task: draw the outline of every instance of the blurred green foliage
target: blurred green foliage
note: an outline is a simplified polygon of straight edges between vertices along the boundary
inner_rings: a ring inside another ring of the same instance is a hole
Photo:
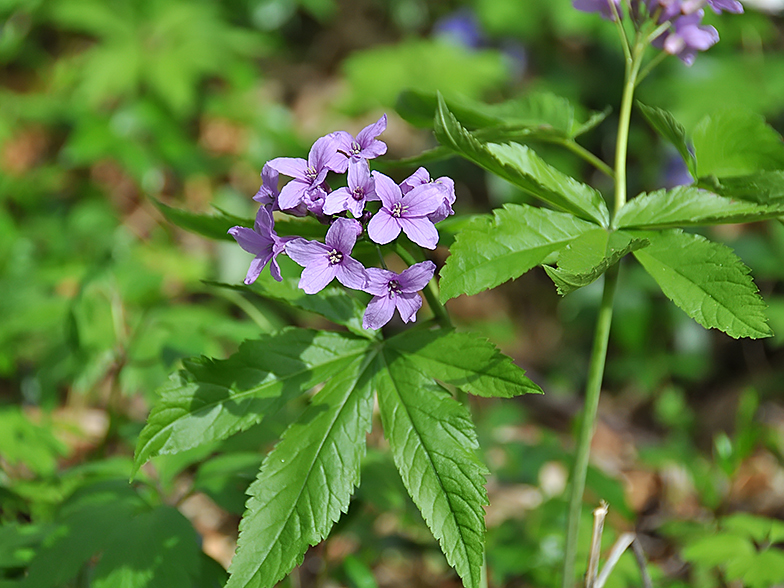
[[[294,285],[259,282],[265,301],[213,284],[241,282],[249,258],[232,244],[213,244],[169,225],[154,203],[218,218],[218,226],[251,216],[262,163],[277,155],[301,155],[313,138],[339,127],[354,132],[382,111],[392,114],[401,91],[442,92],[450,102],[499,101],[527,92],[554,92],[581,106],[577,119],[619,104],[622,58],[612,26],[571,9],[569,0],[392,0],[0,0],[0,522],[0,586],[220,586],[226,575],[199,547],[201,532],[177,510],[186,496],[203,493],[224,511],[229,528],[243,511],[244,492],[281,425],[266,421],[223,443],[180,456],[158,458],[139,484],[127,485],[132,447],[156,390],[186,356],[227,356],[241,341],[286,324],[321,325],[321,320],[304,302],[295,313],[274,301],[296,299]],[[757,459],[765,459],[780,480],[784,450],[781,397],[784,320],[784,226],[774,223],[717,232],[755,270],[777,337],[763,345],[731,342],[704,331],[660,297],[644,271],[623,271],[625,297],[618,301],[607,383],[612,405],[640,435],[634,462],[616,470],[592,469],[588,482],[591,499],[607,498],[618,517],[607,531],[607,542],[627,527],[683,551],[675,560],[656,551],[651,571],[663,586],[722,586],[737,580],[752,588],[783,582],[780,521],[782,504],[761,503],[737,489]],[[477,402],[472,406],[493,475],[490,489],[511,487],[534,498],[514,508],[489,530],[491,585],[544,585],[550,583],[562,553],[563,495],[542,483],[544,473],[569,465],[568,435],[576,389],[580,389],[599,291],[591,285],[559,301],[544,273],[533,273],[477,303],[457,299],[452,310],[461,327],[487,334],[536,374],[551,404]],[[704,114],[741,108],[758,113],[781,132],[784,109],[784,63],[782,19],[750,10],[742,17],[710,16],[723,40],[689,67],[668,59],[640,86],[640,101],[670,110],[693,137]],[[363,462],[363,484],[329,546],[318,573],[359,588],[372,588],[384,578],[410,579],[410,561],[430,585],[450,580],[449,572],[385,453],[371,450]],[[506,202],[530,202],[525,193],[452,159],[433,165],[434,178],[447,173],[457,179],[459,212],[482,212]],[[672,178],[672,147],[657,141],[642,118],[637,116],[631,140],[630,191],[653,190]],[[392,117],[389,150],[402,159],[436,143]],[[459,46],[435,24],[468,13],[480,27],[480,47]],[[614,150],[613,114],[579,141],[609,162]],[[555,146],[531,142],[537,152],[562,171],[579,174],[584,164]],[[631,472],[647,472],[667,488],[642,501],[629,493]],[[627,553],[611,580],[616,587],[638,585],[638,571]],[[92,427],[72,415],[92,409],[103,415]],[[607,189],[598,176],[588,178],[599,189]]]

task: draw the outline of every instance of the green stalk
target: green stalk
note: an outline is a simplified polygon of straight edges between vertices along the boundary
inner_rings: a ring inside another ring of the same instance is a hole
[[[443,328],[447,329],[453,327],[451,320],[445,308],[441,303],[439,299],[439,294],[434,280],[431,279],[426,288],[422,291],[438,324]],[[401,244],[397,243],[395,250],[398,255],[409,267],[417,263],[414,257]]]
[[[594,431],[597,411],[606,360],[613,309],[613,302],[619,275],[619,264],[615,264],[605,273],[603,295],[598,315],[586,384],[585,405],[583,411],[571,480],[562,583],[562,588],[572,588],[583,498],[592,437]],[[638,34],[634,47],[626,64],[625,84],[622,98],[616,146],[614,216],[626,202],[626,163],[631,112],[634,92],[647,39],[643,38]]]

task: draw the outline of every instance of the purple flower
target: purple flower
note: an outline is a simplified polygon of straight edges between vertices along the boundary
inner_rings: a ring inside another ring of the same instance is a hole
[[[652,43],[656,47],[661,48],[665,51],[680,58],[687,65],[692,65],[697,51],[704,51],[719,41],[719,34],[714,27],[700,24],[704,15],[704,11],[700,9],[690,14],[680,16],[673,21],[673,29],[664,33],[655,39]]]
[[[262,184],[253,199],[264,206],[271,206],[272,210],[279,210],[277,199],[280,193],[278,187],[279,173],[270,166],[269,163],[265,163],[261,173],[262,180]]]
[[[615,4],[618,15],[621,15],[620,0],[577,0],[573,0],[572,4],[575,9],[585,12],[600,12],[603,18],[614,20],[614,13],[611,5],[611,1]]]
[[[257,214],[253,230],[240,226],[235,226],[228,230],[229,234],[233,236],[242,249],[256,256],[251,263],[245,279],[245,284],[251,284],[256,281],[265,266],[270,262],[270,273],[277,282],[282,280],[279,266],[276,259],[279,254],[284,252],[285,245],[290,238],[279,238],[274,230],[274,223],[272,214],[267,208],[262,206]]]
[[[336,151],[336,141],[335,132],[318,139],[313,145],[309,153],[307,161],[300,158],[278,157],[266,163],[274,171],[291,177],[292,181],[287,183],[280,192],[278,199],[279,206],[281,210],[293,209],[303,202],[307,193],[316,190],[324,191],[323,187],[328,171],[346,171],[340,168],[343,162],[343,156]]]
[[[455,43],[469,48],[476,49],[480,48],[485,42],[483,31],[476,15],[471,9],[465,8],[461,8],[438,20],[433,27],[433,34],[451,41]]]
[[[429,249],[435,249],[439,238],[438,233],[432,221],[426,218],[438,209],[443,200],[441,189],[429,183],[414,187],[404,196],[399,186],[390,178],[378,172],[374,172],[376,192],[383,205],[370,221],[367,228],[369,238],[379,244],[386,244],[395,239],[402,230],[414,243]]]
[[[416,312],[422,307],[422,298],[416,293],[423,289],[432,278],[436,268],[435,264],[429,260],[411,266],[398,275],[394,272],[378,268],[369,268],[367,271],[369,279],[365,291],[374,295],[367,308],[363,318],[363,328],[368,329],[379,329],[392,318],[396,307],[404,323],[416,321]]]
[[[742,4],[736,0],[706,0],[683,0],[682,10],[684,14],[689,14],[705,6],[706,3],[716,14],[720,14],[724,11],[737,14],[741,14],[744,12]]]
[[[387,118],[385,113],[377,122],[367,126],[360,131],[355,138],[345,131],[339,131],[332,133],[337,151],[343,156],[335,171],[342,173],[349,167],[349,163],[353,164],[363,159],[372,159],[386,153],[387,147],[385,143],[376,139],[387,127]]]
[[[317,293],[325,287],[335,278],[346,287],[354,289],[364,289],[367,283],[368,275],[363,265],[349,256],[362,226],[355,220],[338,217],[328,230],[324,244],[316,241],[308,241],[302,238],[298,238],[286,244],[286,252],[295,262],[304,267],[298,286],[308,294]]]
[[[355,165],[351,165],[348,169],[347,179],[348,187],[339,188],[328,195],[323,210],[325,214],[335,214],[348,209],[357,220],[362,217],[366,201],[380,200],[375,191],[375,183],[370,173],[368,161],[361,158]]]
[[[430,184],[440,189],[442,193],[442,200],[438,209],[433,213],[427,216],[432,223],[437,223],[454,214],[452,206],[456,199],[454,187],[454,182],[451,178],[444,176],[432,181],[428,172],[424,167],[420,167],[410,176],[399,185],[404,196],[415,187],[421,185]]]

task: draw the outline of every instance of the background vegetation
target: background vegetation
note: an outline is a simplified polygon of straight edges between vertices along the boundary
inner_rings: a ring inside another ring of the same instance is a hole
[[[0,0],[0,523],[0,587],[107,586],[220,586],[232,555],[246,488],[280,429],[267,420],[225,442],[153,461],[134,484],[128,484],[133,448],[157,390],[185,357],[230,355],[241,341],[289,324],[325,326],[324,319],[214,285],[242,281],[250,258],[229,239],[221,244],[173,227],[160,212],[167,206],[202,213],[214,208],[249,219],[264,162],[276,156],[302,156],[315,138],[338,128],[355,132],[387,112],[390,157],[405,158],[435,145],[432,135],[405,121],[400,92],[414,89],[494,101],[534,90],[554,91],[589,110],[617,109],[624,69],[614,30],[599,18],[572,10],[569,0],[338,0]],[[764,341],[735,341],[720,333],[705,331],[655,292],[650,279],[631,265],[622,273],[626,295],[618,301],[586,504],[586,522],[599,498],[611,503],[606,541],[629,529],[640,534],[656,582],[664,586],[772,586],[784,582],[784,224],[768,223],[718,229],[710,236],[731,246],[753,270],[778,336]],[[470,399],[490,469],[489,548],[490,586],[549,586],[562,554],[565,512],[564,488],[572,447],[572,434],[600,290],[596,284],[561,299],[539,269],[494,291],[453,300],[447,305],[460,328],[485,334],[516,360],[548,394],[511,400]],[[459,584],[402,487],[381,438],[371,439],[360,489],[329,541],[312,550],[287,582],[294,588],[309,586],[453,586]],[[711,17],[723,40],[688,68],[670,58],[640,87],[639,100],[669,109],[690,131],[703,115],[725,109],[750,109],[784,132],[784,21],[749,5],[744,17]],[[635,115],[631,147],[631,193],[687,181],[675,154]],[[526,194],[456,159],[431,165],[431,175],[456,178],[458,213],[484,212],[505,202],[528,202]],[[614,114],[580,141],[609,162],[614,152]],[[542,145],[534,146],[558,167],[575,174],[590,172],[581,161]],[[626,555],[609,582],[614,587],[640,585],[634,561]],[[388,174],[408,175],[410,167],[389,168]],[[583,179],[606,189],[599,175]]]

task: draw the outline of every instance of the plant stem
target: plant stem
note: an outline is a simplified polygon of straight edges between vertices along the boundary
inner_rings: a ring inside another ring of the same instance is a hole
[[[431,280],[426,287],[422,291],[438,324],[443,328],[453,328],[451,320],[445,308],[441,303],[439,299],[439,295],[434,280]],[[395,250],[398,255],[409,267],[417,263],[414,257],[400,244],[396,242],[396,248]]]
[[[572,588],[573,582],[581,513],[591,442],[594,430],[606,359],[613,311],[613,302],[619,275],[619,264],[615,264],[605,273],[603,294],[596,325],[586,384],[585,405],[583,411],[571,480],[562,583],[562,588]],[[615,192],[613,217],[626,202],[627,195],[626,178],[626,162],[631,111],[635,86],[647,40],[638,34],[630,59],[626,65],[625,83],[621,105],[616,146],[615,169]]]

